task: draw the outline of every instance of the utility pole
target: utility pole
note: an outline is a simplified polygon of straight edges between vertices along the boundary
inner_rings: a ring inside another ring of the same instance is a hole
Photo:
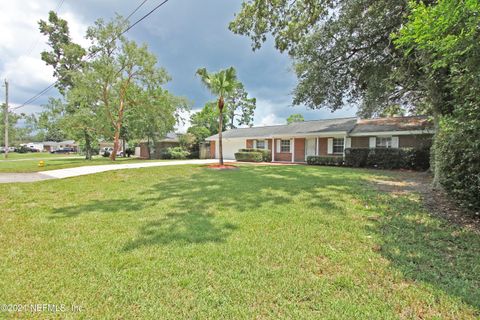
[[[9,115],[8,96],[8,82],[5,78],[5,97],[4,116],[4,125],[5,129],[4,138],[5,155],[5,159],[9,158],[8,157],[9,147],[8,142],[9,144],[8,138],[9,118],[8,120]]]

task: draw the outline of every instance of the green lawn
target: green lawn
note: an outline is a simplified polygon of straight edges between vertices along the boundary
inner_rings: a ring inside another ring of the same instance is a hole
[[[196,166],[178,166],[117,171],[62,180],[43,181],[38,183],[0,185],[0,249],[0,304],[50,303],[82,306],[80,313],[25,313],[24,318],[143,319],[230,319],[235,318],[352,319],[474,319],[480,316],[480,236],[427,214],[415,194],[389,194],[376,191],[373,180],[392,179],[395,173],[337,168],[298,166],[241,166],[240,170],[218,171]],[[14,313],[0,314],[0,318],[22,316]]]
[[[30,159],[36,159],[38,158],[43,159],[58,158],[73,157],[81,157],[81,155],[77,154],[52,154],[48,152],[20,153],[13,152],[9,152],[8,154],[8,158],[7,160]],[[0,154],[0,162],[4,160],[5,160],[5,154],[1,153],[3,154]]]
[[[44,171],[49,170],[61,169],[75,167],[94,165],[125,163],[125,161],[132,162],[141,162],[146,160],[140,160],[137,158],[126,158],[118,157],[115,163],[108,158],[97,156],[92,160],[86,160],[78,156],[62,157],[44,153],[40,154],[32,153],[28,155],[35,155],[38,157],[34,160],[28,160],[32,158],[26,158],[16,161],[10,161],[0,160],[0,173],[4,173],[19,172],[19,173]],[[44,160],[44,167],[39,167],[39,161]]]

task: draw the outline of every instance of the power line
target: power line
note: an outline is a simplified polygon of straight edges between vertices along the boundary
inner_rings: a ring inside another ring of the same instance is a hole
[[[145,0],[138,6],[137,7],[137,8],[124,19],[128,21],[142,6],[149,0]]]
[[[164,0],[150,11],[128,27],[113,39],[112,38],[111,42],[118,40],[122,35],[126,33],[130,30],[135,26],[145,19],[158,9],[167,3],[170,0]],[[14,110],[24,107],[26,105],[31,103],[47,92],[52,88],[58,83],[59,83],[62,78],[60,78],[45,88],[23,103],[19,106],[11,109]],[[147,0],[145,0],[127,17],[130,17],[137,11],[145,4]],[[98,51],[94,51],[89,54],[85,59],[86,60],[90,59],[98,53]]]

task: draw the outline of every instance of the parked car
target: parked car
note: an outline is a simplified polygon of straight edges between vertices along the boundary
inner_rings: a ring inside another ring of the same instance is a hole
[[[113,147],[104,147],[100,149],[100,155],[102,155],[102,156],[106,154],[106,152],[109,156],[113,150]]]
[[[66,154],[73,153],[75,152],[74,148],[66,147],[62,148],[60,148],[52,151],[49,153],[56,154]]]

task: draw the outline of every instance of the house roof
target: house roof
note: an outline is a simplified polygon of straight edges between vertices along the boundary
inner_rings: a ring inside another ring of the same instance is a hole
[[[429,130],[433,129],[433,124],[431,120],[426,116],[410,116],[408,117],[391,117],[387,118],[367,119],[359,119],[356,124],[350,132],[351,134],[362,133],[376,132],[397,131],[406,131]]]
[[[48,141],[40,142],[44,145],[47,146],[51,146],[68,145],[75,145],[75,141],[73,140],[67,140],[58,142],[52,141]]]
[[[399,117],[368,119],[347,118],[327,119],[299,122],[285,125],[280,125],[233,129],[223,132],[223,139],[248,138],[267,138],[285,136],[283,137],[295,136],[333,133],[348,134],[362,134],[378,132],[407,131],[414,131],[433,130],[433,125],[427,116],[410,116],[408,117]],[[206,139],[207,140],[218,140],[218,133]]]
[[[284,125],[264,126],[260,127],[242,128],[233,129],[225,131],[222,135],[224,139],[241,138],[266,138],[274,136],[292,136],[305,134],[306,135],[312,135],[316,133],[333,132],[343,132],[345,133],[352,129],[356,122],[356,118],[348,118],[328,119],[298,122]],[[207,140],[214,140],[218,139],[218,134],[208,137]]]
[[[167,133],[167,134],[164,138],[159,141],[161,142],[179,142],[179,137],[182,135],[177,133],[171,132],[169,133]]]

